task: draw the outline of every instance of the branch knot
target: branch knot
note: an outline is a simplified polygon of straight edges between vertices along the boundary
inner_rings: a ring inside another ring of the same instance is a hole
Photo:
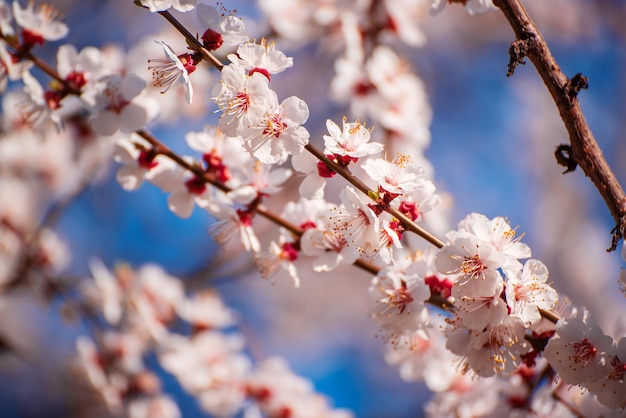
[[[555,152],[555,156],[558,164],[567,168],[562,174],[564,174],[575,170],[578,164],[573,157],[573,152],[571,146],[566,144],[561,144],[556,148]]]
[[[624,237],[624,230],[626,227],[626,215],[622,215],[619,220],[615,227],[611,231],[611,246],[605,251],[611,252],[616,250],[620,240]]]
[[[588,77],[584,76],[580,73],[577,73],[575,76],[568,80],[567,84],[565,86],[565,91],[570,100],[574,99],[582,89],[588,89]]]
[[[522,39],[517,39],[513,41],[509,49],[509,53],[510,59],[508,66],[507,76],[509,77],[513,75],[515,70],[518,65],[524,65],[527,63],[523,60],[527,56],[529,49],[529,38]]]

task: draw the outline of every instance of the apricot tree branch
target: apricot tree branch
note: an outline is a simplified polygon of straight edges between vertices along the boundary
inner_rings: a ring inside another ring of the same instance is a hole
[[[340,175],[364,194],[371,198],[371,189],[345,167],[333,161],[322,152],[309,143],[304,147],[310,153]],[[445,243],[425,229],[415,223],[405,215],[399,211],[391,207],[383,209],[400,221],[406,230],[410,231],[421,237],[431,244],[438,248],[442,248]]]
[[[569,160],[564,163],[568,172],[577,166],[589,177],[604,199],[615,221],[616,225],[612,232],[611,246],[607,251],[615,250],[619,241],[626,235],[626,195],[606,161],[582,113],[577,95],[580,90],[587,87],[587,78],[579,74],[570,79],[563,73],[551,53],[545,40],[521,4],[519,0],[493,0],[494,4],[500,8],[514,31],[517,39],[511,44],[509,69],[507,75],[512,75],[518,64],[523,63],[524,57],[528,57],[545,83],[557,107],[570,137]]]

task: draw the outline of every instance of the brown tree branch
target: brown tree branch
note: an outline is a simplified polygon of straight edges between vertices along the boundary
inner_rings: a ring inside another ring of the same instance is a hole
[[[153,146],[161,154],[166,156],[175,162],[181,167],[191,172],[208,184],[209,184],[226,193],[232,190],[219,181],[213,178],[209,175],[200,167],[190,163],[174,152],[146,130],[140,130],[135,132]],[[262,205],[258,205],[255,209],[256,213],[273,223],[288,230],[296,236],[301,236],[304,232],[301,228],[289,222],[280,216],[269,210]],[[376,266],[368,261],[363,259],[357,259],[353,264],[362,269],[374,275],[378,274],[380,269]]]
[[[577,164],[591,180],[604,199],[617,225],[612,231],[612,245],[607,251],[615,250],[619,241],[626,235],[626,195],[606,161],[582,113],[577,96],[579,91],[587,86],[587,79],[578,73],[570,80],[561,70],[551,53],[545,40],[521,4],[519,0],[493,0],[494,4],[500,8],[513,29],[517,39],[513,43],[510,50],[511,59],[507,75],[512,75],[517,65],[523,62],[524,55],[530,59],[549,91],[557,107],[570,138],[570,151],[567,171],[572,171]]]
[[[310,153],[340,175],[346,180],[368,197],[370,197],[370,192],[373,192],[369,187],[353,174],[347,168],[336,163],[329,158],[322,152],[309,143],[304,147]],[[431,244],[438,248],[442,248],[445,243],[425,229],[418,225],[398,210],[388,206],[384,211],[390,214],[400,221],[405,229],[421,237]]]

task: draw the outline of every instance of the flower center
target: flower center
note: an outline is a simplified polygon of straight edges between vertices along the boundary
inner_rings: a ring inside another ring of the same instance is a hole
[[[626,374],[626,363],[622,363],[617,357],[613,357],[610,365],[614,367],[609,374],[608,378],[612,380],[619,381],[623,381]]]
[[[395,311],[397,315],[402,315],[405,311],[410,303],[414,300],[410,294],[408,290],[405,282],[403,281],[401,286],[399,289],[395,289],[391,291],[386,291],[389,295],[387,302],[389,307]]]
[[[287,124],[283,122],[281,114],[275,114],[267,118],[265,122],[266,126],[263,132],[263,137],[269,137],[273,136],[279,139],[281,132],[287,128]]]
[[[472,277],[472,278],[476,278],[482,274],[482,273],[487,267],[482,261],[477,254],[471,257],[464,257],[463,256],[464,260],[461,265],[460,270],[465,274]]]
[[[573,343],[574,355],[574,361],[578,363],[582,363],[585,365],[589,363],[593,359],[597,353],[597,349],[593,345],[586,337],[583,341],[579,342]]]
[[[194,177],[186,181],[185,184],[189,193],[192,194],[199,195],[205,192],[207,188],[206,184],[203,179],[199,178],[198,176],[194,176]]]

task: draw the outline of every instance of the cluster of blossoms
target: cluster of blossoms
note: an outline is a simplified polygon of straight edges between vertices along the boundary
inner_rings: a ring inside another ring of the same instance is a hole
[[[180,417],[181,413],[173,400],[161,390],[159,377],[146,367],[143,359],[151,352],[155,353],[162,368],[176,377],[183,388],[197,399],[202,409],[215,416],[233,416],[245,409],[247,415],[261,411],[269,417],[308,416],[335,418],[346,418],[352,416],[347,412],[331,409],[325,398],[315,393],[309,381],[295,375],[281,359],[273,358],[254,364],[245,351],[245,339],[236,329],[237,315],[226,307],[215,292],[206,290],[187,297],[180,279],[169,275],[156,265],[147,265],[135,272],[126,265],[120,265],[111,273],[100,261],[92,261],[93,280],[85,280],[81,287],[83,304],[76,307],[85,310],[107,323],[107,328],[99,330],[94,336],[96,343],[86,336],[78,337],[77,347],[82,367],[93,388],[101,395],[111,413],[137,418],[157,417],[170,418]],[[187,328],[189,332],[184,334],[171,330]]]
[[[63,38],[68,32],[66,25],[55,20],[54,10],[46,6],[36,7],[32,4],[23,9],[17,1],[10,4],[0,1],[0,93],[2,93],[2,111],[0,121],[0,224],[0,287],[5,291],[21,285],[33,286],[44,298],[52,298],[58,289],[56,278],[69,262],[71,252],[48,224],[39,220],[53,220],[64,200],[81,191],[93,177],[97,177],[110,158],[110,147],[96,134],[85,128],[85,121],[71,117],[74,107],[68,98],[65,117],[64,130],[56,129],[62,115],[58,106],[60,99],[53,90],[45,91],[31,73],[33,63],[29,57],[30,51],[37,45]],[[58,70],[69,84],[84,84],[86,79],[72,69],[79,63],[74,48],[67,45],[58,50]],[[24,89],[7,91],[8,82],[23,81]],[[93,47],[81,57],[96,51]]]
[[[177,100],[163,100],[161,94],[180,76],[187,80],[196,56],[176,56],[164,41],[157,43],[171,63],[152,59],[152,75],[157,81],[152,89],[143,78],[147,57],[138,62],[127,58],[117,49],[103,51],[88,47],[79,52],[70,44],[58,48],[56,73],[58,77],[46,91],[31,73],[34,46],[62,39],[69,31],[50,7],[22,9],[16,0],[11,7],[0,1],[1,23],[0,57],[3,92],[10,81],[23,81],[24,91],[11,90],[3,98],[2,133],[0,144],[0,195],[4,203],[0,209],[0,283],[7,292],[14,287],[33,286],[45,298],[52,298],[74,284],[59,277],[69,258],[69,251],[46,223],[63,201],[80,192],[112,157],[128,165],[119,170],[118,179],[126,190],[136,189],[146,178],[170,192],[170,208],[182,216],[189,216],[196,198],[218,216],[226,211],[226,203],[200,197],[207,187],[150,147],[134,131],[144,127],[160,111],[177,108],[182,101],[192,102],[191,84]],[[222,416],[236,414],[244,408],[250,416],[262,413],[272,417],[303,416],[302,410],[315,416],[346,417],[351,414],[332,410],[324,397],[316,394],[309,382],[295,375],[281,359],[270,359],[257,365],[246,355],[243,337],[234,330],[235,317],[214,293],[207,292],[186,296],[180,279],[169,276],[157,266],[146,266],[136,273],[123,265],[112,274],[100,262],[92,262],[93,278],[83,282],[78,302],[73,305],[75,312],[107,326],[95,328],[92,337],[80,336],[76,345],[82,370],[111,413],[134,417],[181,417],[177,404],[161,390],[160,377],[145,366],[144,359],[151,352],[157,355],[163,368],[181,380],[181,385],[193,395],[207,412]],[[189,145],[203,153],[209,174],[235,191],[217,198],[247,204],[265,193],[272,193],[289,175],[289,170],[268,171],[246,153],[243,142],[229,141],[219,145],[221,132],[188,134]],[[240,68],[259,59],[259,49],[269,54],[263,78],[292,63],[271,46],[248,44],[234,60],[241,60]],[[199,15],[211,25],[216,17],[223,35],[215,31],[213,43],[243,42],[237,18],[220,16],[216,9],[206,6]],[[196,87],[211,80],[207,70],[194,72]],[[283,135],[308,135],[294,125]],[[276,106],[276,112],[292,108],[293,99]],[[186,334],[170,332],[175,325],[192,329]],[[261,137],[251,131],[246,147]],[[252,234],[250,246],[257,248],[256,239]],[[22,29],[18,37],[13,23]],[[143,55],[141,46],[133,58]],[[291,117],[302,118],[302,111]]]
[[[464,368],[484,377],[515,369],[532,348],[523,339],[526,327],[539,336],[543,331],[536,328],[541,322],[540,310],[549,311],[555,308],[558,298],[556,291],[547,284],[548,272],[544,264],[537,260],[530,259],[522,266],[520,260],[531,256],[529,247],[515,239],[515,232],[503,218],[488,219],[482,215],[472,214],[460,222],[458,231],[451,231],[447,236],[449,242],[437,254],[435,264],[439,272],[453,275],[454,281],[451,292],[457,309],[446,330],[448,340],[447,347],[454,353],[463,357]]]
[[[545,414],[553,416],[571,416],[571,407],[585,416],[619,416],[624,406],[624,368],[623,338],[616,344],[597,327],[588,325],[587,314],[574,308],[547,283],[548,271],[542,262],[530,258],[523,264],[518,260],[530,257],[530,249],[515,237],[515,232],[504,218],[497,217],[490,220],[480,214],[471,214],[459,223],[459,229],[448,234],[448,243],[439,250],[418,253],[402,271],[404,275],[399,282],[396,273],[381,269],[370,290],[381,296],[374,316],[386,336],[390,336],[386,357],[389,364],[399,367],[402,378],[407,381],[424,380],[428,387],[437,394],[425,408],[430,416],[507,416],[514,414]],[[424,311],[423,301],[428,295],[442,297],[455,305],[452,314],[434,321]],[[557,312],[560,317],[556,324],[546,319],[545,312]],[[586,391],[571,390],[573,385],[581,385]],[[595,404],[593,394],[602,405]]]
[[[104,147],[120,165],[116,178],[125,190],[135,190],[147,181],[166,192],[169,210],[186,219],[197,207],[217,219],[211,230],[217,242],[224,245],[238,236],[245,250],[251,252],[264,279],[288,274],[298,288],[303,271],[326,272],[354,263],[371,272],[372,317],[387,345],[387,362],[397,366],[405,380],[423,379],[437,394],[426,408],[431,416],[498,416],[514,414],[567,414],[572,405],[591,414],[606,413],[593,399],[610,408],[625,408],[626,337],[616,343],[566,304],[548,282],[547,266],[534,258],[505,219],[472,214],[446,235],[447,243],[434,242],[438,250],[415,244],[406,236],[413,232],[423,236],[421,226],[440,216],[432,172],[422,153],[429,142],[430,109],[421,81],[390,46],[394,38],[416,47],[425,39],[412,16],[439,12],[447,2],[364,1],[344,9],[322,2],[289,1],[269,16],[276,33],[297,40],[297,35],[323,33],[333,44],[337,57],[329,94],[336,100],[348,102],[355,119],[327,120],[323,151],[312,146],[305,124],[309,118],[309,106],[295,95],[281,100],[271,83],[294,62],[269,41],[249,42],[242,20],[231,14],[192,0],[140,0],[151,11],[196,11],[205,32],[197,39],[187,39],[191,50],[178,55],[164,38],[141,44],[160,49],[165,58],[149,59],[126,59],[121,52],[64,45],[58,48],[56,78],[46,91],[31,73],[34,46],[64,38],[68,30],[50,10],[0,2],[0,65],[3,82],[23,80],[25,92],[5,96],[3,122],[8,138],[0,143],[0,196],[9,195],[15,204],[0,207],[0,283],[12,285],[16,270],[18,280],[49,284],[67,259],[56,237],[46,229],[32,230],[37,211],[18,209],[40,206],[69,192],[55,189],[66,178],[88,177],[104,163],[91,154]],[[212,291],[187,296],[180,280],[151,265],[136,272],[122,266],[113,273],[94,261],[93,278],[82,285],[79,312],[102,319],[104,326],[76,342],[83,370],[112,413],[138,417],[180,417],[176,403],[161,391],[159,377],[144,365],[144,356],[154,351],[160,364],[211,414],[229,417],[240,413],[278,417],[345,417],[347,412],[332,410],[307,381],[294,375],[280,358],[255,365],[246,354],[244,339],[235,329],[236,317]],[[144,129],[161,112],[167,115],[186,103],[197,107],[193,92],[208,91],[220,115],[217,124],[184,136],[195,156],[176,155]],[[275,215],[264,206],[271,196],[280,195],[293,175],[301,177],[298,199],[281,203],[281,215]],[[252,227],[262,215],[281,226],[276,239],[262,243]],[[351,182],[332,200],[328,179],[339,175]],[[491,1],[460,1],[472,14],[493,8]],[[434,319],[427,302],[447,310],[444,320]],[[221,71],[219,82],[213,81],[206,68],[207,60]],[[39,164],[52,150],[60,155],[53,160],[59,167]],[[566,385],[580,385],[590,391],[578,397]],[[381,139],[358,118],[375,121]],[[211,52],[226,54],[229,64],[221,64]],[[68,141],[70,131],[86,140]],[[264,0],[260,7],[275,9],[271,0]],[[58,193],[40,197],[47,188]],[[557,374],[561,380],[543,384]],[[32,270],[43,277],[27,278]],[[184,89],[171,89],[180,80]],[[13,20],[22,30],[18,37]]]

